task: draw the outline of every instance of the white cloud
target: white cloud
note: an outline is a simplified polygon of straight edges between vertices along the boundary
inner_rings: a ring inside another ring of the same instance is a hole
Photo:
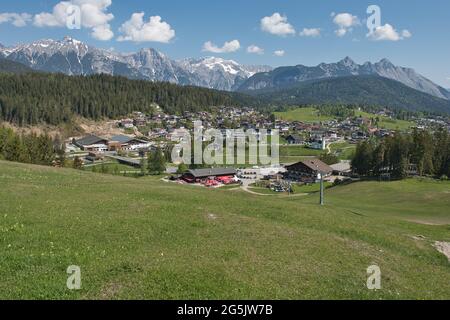
[[[341,28],[349,28],[360,24],[359,19],[357,16],[352,15],[348,13],[341,13],[334,16],[333,22]]]
[[[264,31],[275,35],[284,36],[297,33],[292,25],[288,23],[288,20],[286,16],[283,16],[279,13],[275,13],[271,16],[265,17],[261,19],[261,29]]]
[[[367,35],[368,38],[375,41],[397,41],[402,40],[408,38],[409,38],[413,35],[407,30],[403,30],[400,34],[392,25],[388,24],[386,24],[383,26],[377,27],[374,31],[368,34]]]
[[[105,25],[100,25],[102,26],[94,27],[92,30],[91,36],[96,39],[102,41],[106,41],[110,40],[114,37],[114,33],[112,31],[109,26]]]
[[[16,13],[0,13],[0,24],[6,23],[10,23],[15,26],[18,27],[25,27],[29,21],[30,22],[32,19],[32,15],[25,13],[20,13],[22,14]]]
[[[275,56],[282,57],[285,55],[285,51],[283,50],[276,50],[274,53]]]
[[[247,49],[247,53],[259,54],[260,55],[264,54],[264,49],[261,48],[255,45],[250,45]]]
[[[319,28],[304,28],[299,34],[304,37],[319,37],[321,34],[321,29]]]
[[[346,35],[347,33],[347,29],[337,29],[339,30],[335,30],[335,34],[339,37],[342,37]]]
[[[77,6],[80,8],[81,18],[81,26],[88,29],[91,29],[91,36],[98,40],[106,41],[112,39],[114,35],[109,24],[110,21],[114,19],[114,15],[107,12],[112,3],[112,0],[70,0],[68,1],[61,1],[54,6],[52,12],[43,12],[34,16],[34,25],[38,27],[66,27],[68,19],[70,21],[70,14],[68,10],[70,6]]]
[[[58,13],[57,15],[55,11],[52,13],[47,13],[43,12],[34,16],[34,25],[38,27],[64,27],[65,19],[66,19],[65,15],[62,11],[60,16]],[[60,4],[56,5],[60,7]],[[65,13],[65,8],[64,11]]]
[[[412,33],[408,30],[406,30],[406,29],[402,31],[402,37],[404,38],[408,38],[412,37]]]
[[[338,14],[332,14],[334,24],[335,23],[338,27],[337,31],[335,29],[335,33],[338,37],[342,37],[353,30],[353,27],[360,25],[360,21],[358,17],[353,15],[349,13],[340,13]]]
[[[167,43],[175,37],[175,32],[167,22],[163,21],[160,16],[151,16],[148,22],[144,22],[144,18],[145,12],[139,13],[134,13],[129,20],[122,25],[119,30],[123,34],[118,37],[118,41],[150,42],[158,42]]]
[[[237,40],[233,40],[231,41],[223,43],[225,44],[221,47],[219,47],[210,41],[204,43],[202,51],[216,53],[229,53],[234,52],[240,49],[240,42]]]

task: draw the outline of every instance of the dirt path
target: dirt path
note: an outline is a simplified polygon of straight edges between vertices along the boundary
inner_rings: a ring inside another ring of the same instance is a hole
[[[309,194],[305,193],[297,194],[293,194],[287,195],[283,193],[284,194],[266,194],[258,193],[249,189],[248,186],[243,186],[239,189],[241,189],[246,192],[254,195],[265,196],[275,196],[279,198],[283,198],[300,197],[306,196]],[[236,189],[232,189],[230,190],[234,190]]]
[[[278,196],[274,194],[275,195],[269,194],[264,194],[255,192],[249,189],[248,186],[242,186],[241,189],[246,192],[252,194],[262,196]]]

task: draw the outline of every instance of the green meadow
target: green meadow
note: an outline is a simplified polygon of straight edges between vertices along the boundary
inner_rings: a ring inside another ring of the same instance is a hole
[[[378,126],[380,128],[392,130],[407,130],[414,126],[413,122],[409,121],[394,119],[384,116],[380,116],[375,114],[369,113],[362,111],[355,111],[356,116],[360,116],[364,118],[371,119],[379,119]]]
[[[450,183],[427,180],[408,180],[397,182],[362,182],[326,189],[325,207],[318,206],[318,195],[254,195],[239,189],[209,189],[163,182],[151,177],[138,179],[71,170],[4,162],[0,161],[0,299],[450,299],[450,262],[432,246],[437,241],[450,242]],[[72,264],[81,267],[82,287],[77,291],[68,290],[66,269]],[[378,264],[382,274],[381,290],[367,290],[367,267]]]
[[[287,121],[301,121],[307,123],[316,123],[333,120],[336,117],[320,115],[318,109],[311,107],[306,108],[298,108],[290,110],[283,112],[275,112],[275,116],[279,119]],[[385,116],[379,116],[375,114],[356,110],[354,114],[358,117],[360,116],[364,118],[371,119],[379,119],[378,125],[380,128],[394,130],[406,130],[414,126],[413,122],[403,120],[391,119]]]
[[[319,115],[318,109],[311,107],[306,108],[298,108],[283,112],[274,112],[275,116],[279,119],[287,121],[301,121],[307,123],[316,123],[324,121],[328,121],[334,118],[330,116],[325,116]]]

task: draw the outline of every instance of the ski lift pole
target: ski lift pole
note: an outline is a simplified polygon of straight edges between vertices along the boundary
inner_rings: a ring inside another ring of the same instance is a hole
[[[323,176],[324,176],[322,172],[320,174],[320,205],[323,206],[324,204],[324,180]]]

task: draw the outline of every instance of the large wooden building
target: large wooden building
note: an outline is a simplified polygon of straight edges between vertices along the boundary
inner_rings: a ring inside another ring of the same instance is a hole
[[[327,177],[331,175],[333,171],[331,167],[320,160],[315,158],[301,161],[291,165],[285,167],[287,171],[286,176],[289,179],[301,181],[306,181],[311,182],[319,180],[321,174],[323,177]]]
[[[214,179],[222,177],[234,177],[237,173],[235,169],[231,168],[204,168],[206,169],[201,169],[189,170],[183,174],[182,179],[185,181],[190,183],[199,182],[205,179]]]
[[[112,137],[108,144],[110,152],[111,151],[117,151],[121,150],[128,151],[134,151],[143,149],[147,149],[149,148],[151,144],[150,142],[135,138],[127,136],[122,135],[118,135],[113,137]]]

